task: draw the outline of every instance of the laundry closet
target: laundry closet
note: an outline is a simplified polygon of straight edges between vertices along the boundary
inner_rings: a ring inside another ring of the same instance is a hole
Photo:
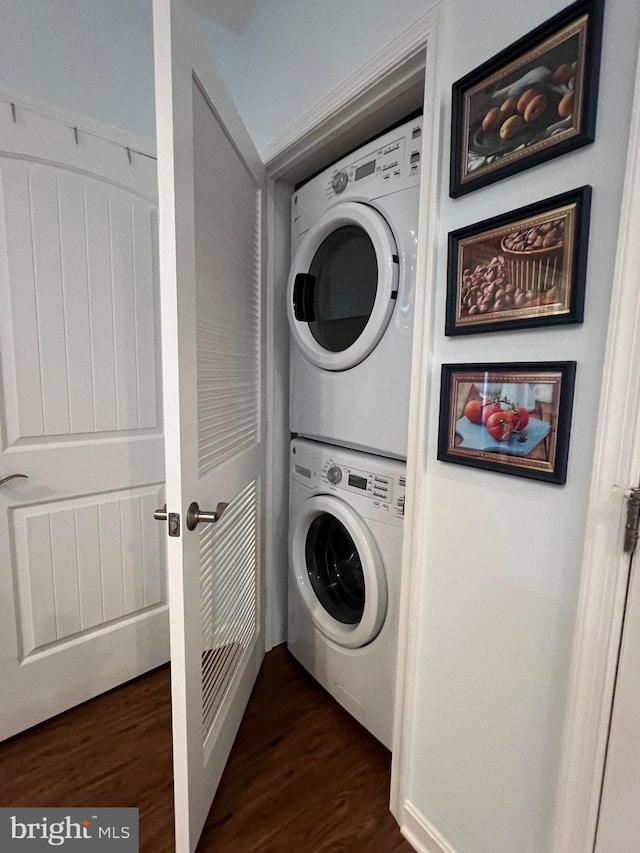
[[[407,600],[401,603],[399,708],[393,753],[392,808],[401,826],[426,848],[536,853],[551,850],[554,816],[564,810],[587,840],[594,828],[576,805],[591,772],[584,725],[567,729],[580,757],[562,801],[560,775],[564,717],[571,708],[571,643],[577,628],[588,640],[578,692],[605,666],[593,656],[592,641],[609,630],[601,553],[593,544],[602,530],[602,516],[587,509],[596,425],[606,414],[601,389],[612,281],[615,287],[620,210],[630,184],[624,165],[629,137],[640,8],[634,0],[606,1],[596,142],[553,161],[452,200],[448,191],[453,83],[564,8],[570,0],[542,0],[505,10],[498,0],[407,0],[364,2],[261,0],[239,26],[224,11],[247,9],[250,0],[177,0],[157,38],[158,150],[160,161],[162,267],[180,286],[165,292],[170,324],[164,335],[170,498],[163,508],[160,416],[127,443],[115,432],[108,441],[120,455],[99,465],[108,485],[77,485],[92,474],[87,464],[62,467],[68,497],[79,496],[81,516],[95,532],[104,502],[109,523],[104,548],[115,576],[122,577],[118,502],[130,518],[120,470],[130,472],[152,536],[167,543],[171,565],[171,603],[178,620],[174,645],[178,850],[193,846],[265,648],[286,641],[291,455],[289,412],[290,376],[287,282],[291,263],[291,204],[295,186],[356,150],[421,105],[427,73],[419,250],[423,288],[415,314],[411,452],[403,535]],[[570,329],[445,337],[448,233],[585,184],[594,187],[584,323]],[[66,2],[40,5],[10,0],[4,13],[3,84],[46,101],[58,87],[59,105],[153,137],[150,4]],[[447,362],[529,361],[534,355],[579,362],[567,483],[561,489],[437,462],[439,368]],[[115,186],[111,218],[106,214],[107,192],[98,189],[86,205],[74,175],[60,184],[61,212],[55,180],[37,180],[35,201],[50,199],[52,214],[35,221],[54,238],[57,214],[78,253],[84,206],[102,234],[117,226],[118,246],[131,242],[130,213],[151,245],[155,212],[154,186],[129,202]],[[3,486],[3,539],[8,548],[11,516],[21,524],[35,499],[38,530],[51,509],[62,554],[73,533],[71,506],[40,490],[57,480],[43,460],[26,461],[40,449],[32,436],[22,448],[5,443],[2,477],[27,472]],[[148,318],[128,309],[135,287],[122,287],[118,295],[125,340],[141,340],[129,350],[130,362],[153,349]],[[73,162],[102,147],[77,118],[62,117],[55,139]],[[125,136],[110,151],[123,187],[154,152]],[[195,23],[230,91],[230,98],[180,25],[196,5],[209,13]],[[159,662],[168,656],[159,634],[127,640],[119,662],[144,666],[144,650]],[[62,628],[36,618],[38,663],[50,673],[53,656],[40,646],[75,633],[67,610]],[[3,107],[8,136],[14,139],[36,115],[5,93]],[[26,190],[17,195],[6,175],[23,168],[18,158],[3,172],[8,226],[26,211]],[[591,584],[605,604],[576,617],[585,556],[591,553]],[[384,482],[385,472],[335,459],[325,469],[340,468],[341,484],[354,476],[350,499],[370,474]],[[46,273],[79,256],[48,239],[41,245]],[[9,322],[11,310],[3,311],[3,390],[12,393]],[[118,391],[127,414],[140,378],[120,365]],[[104,634],[114,641],[137,620],[128,617],[100,632],[90,623],[86,649]],[[99,686],[107,668],[65,666],[84,685]],[[195,285],[203,266],[220,283],[213,305]],[[239,258],[252,285],[242,299],[230,273]],[[51,352],[51,335],[42,362],[55,378],[64,371],[64,359]],[[611,519],[618,501],[605,476],[600,483],[603,508]],[[96,340],[106,341],[109,313],[98,308]],[[209,225],[213,212],[227,232],[215,248]],[[229,618],[202,626],[215,599]],[[54,138],[49,128],[37,133],[45,161]],[[20,298],[30,299],[29,274],[15,277]],[[106,383],[114,361],[108,356],[94,361]],[[32,586],[39,602],[52,595],[50,581]],[[166,595],[143,618],[166,617]],[[12,659],[22,676],[37,668],[15,654]],[[14,388],[40,397],[30,375]],[[236,104],[250,129],[252,141],[231,115]],[[55,393],[54,416],[66,417],[64,395]],[[16,347],[33,350],[30,336],[14,335]],[[75,347],[80,377],[90,361]],[[14,595],[3,596],[10,629]],[[59,440],[61,463],[75,441]],[[154,280],[153,254],[146,250],[149,284]],[[46,311],[52,327],[63,328],[58,312]],[[199,397],[193,378],[199,372],[207,391]],[[27,601],[22,574],[15,605]],[[308,477],[302,472],[296,485],[306,497]],[[148,398],[156,389],[152,379],[140,383]],[[27,240],[22,242],[27,271],[32,260]],[[229,555],[240,556],[235,583]],[[15,368],[24,371],[29,359],[15,358]],[[80,316],[81,301],[73,301],[71,317]],[[35,159],[23,172],[44,171]],[[106,607],[104,619],[126,612]],[[27,552],[18,539],[16,557]]]

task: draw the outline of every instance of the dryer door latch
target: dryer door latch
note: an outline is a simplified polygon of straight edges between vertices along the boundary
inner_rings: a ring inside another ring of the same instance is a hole
[[[298,273],[295,277],[293,291],[293,307],[295,319],[299,321],[307,322],[311,322],[315,320],[315,291],[316,277],[308,273]]]

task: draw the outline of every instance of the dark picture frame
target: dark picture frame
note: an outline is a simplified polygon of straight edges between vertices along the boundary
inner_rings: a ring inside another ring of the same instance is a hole
[[[450,177],[450,196],[457,197],[594,141],[595,133],[604,0],[578,0],[453,84],[452,91],[452,125]]]
[[[583,322],[592,188],[584,186],[520,208],[449,233],[448,239],[448,271],[445,334],[450,336]]]
[[[438,448],[438,460],[561,485],[566,482],[567,467],[576,365],[575,361],[547,362],[442,364]]]

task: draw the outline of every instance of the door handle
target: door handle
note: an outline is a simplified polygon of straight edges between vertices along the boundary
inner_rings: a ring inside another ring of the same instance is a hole
[[[168,516],[167,511],[167,507],[166,502],[162,507],[155,510],[153,514],[155,520],[162,521],[167,521]]]
[[[187,511],[187,529],[194,530],[199,523],[214,523],[220,520],[221,516],[230,504],[223,502],[218,503],[215,512],[200,510],[199,506],[197,502],[192,502]]]
[[[313,322],[315,319],[315,293],[316,277],[308,273],[298,273],[294,279],[293,298],[293,302],[294,316],[296,320],[306,322]]]
[[[27,478],[28,480],[28,475],[19,473],[21,474],[12,474],[0,479],[0,486],[5,484],[15,479],[22,478]]]

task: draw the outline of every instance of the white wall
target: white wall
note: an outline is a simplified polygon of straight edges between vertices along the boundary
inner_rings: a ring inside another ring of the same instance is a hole
[[[241,34],[228,31],[209,20],[203,20],[203,30],[208,38],[211,51],[258,150],[263,152],[268,144],[320,99],[403,30],[431,4],[420,0],[299,0],[259,0],[255,10]]]
[[[434,367],[427,423],[428,471],[415,472],[425,487],[428,511],[424,520],[429,543],[421,590],[418,665],[409,798],[459,853],[548,853],[578,585],[595,427],[631,101],[630,83],[637,53],[640,7],[636,0],[615,0],[607,5],[596,143],[453,201],[448,196],[450,88],[453,81],[565,6],[561,0],[506,5],[498,0],[444,0],[441,57],[442,140],[433,343]],[[443,335],[447,234],[450,230],[587,183],[594,186],[585,321],[581,326],[446,339]],[[231,35],[210,26],[210,42],[247,125],[262,150],[297,117],[428,7],[416,0],[377,1],[303,0],[261,0],[243,35]],[[576,359],[578,371],[567,485],[559,487],[436,462],[439,365],[449,361]]]
[[[3,0],[0,9],[0,86],[5,87],[144,136],[155,137],[152,22],[152,0]]]
[[[448,198],[447,185],[451,82],[565,5],[557,0],[518,5],[518,16],[503,16],[504,6],[495,0],[480,5],[460,0],[447,7],[446,33],[442,51],[444,128],[437,280],[440,286],[435,308],[434,362],[495,360],[576,359],[578,368],[567,485],[561,488],[433,462],[426,476],[430,553],[424,571],[410,797],[461,853],[546,853],[549,848],[592,454],[632,94],[630,88],[637,52],[640,9],[634,0],[607,4],[596,143],[455,201]],[[453,339],[443,338],[447,231],[586,183],[594,186],[585,319],[583,326]],[[436,454],[437,388],[434,382],[427,440],[431,460]],[[485,22],[501,20],[499,31]]]

